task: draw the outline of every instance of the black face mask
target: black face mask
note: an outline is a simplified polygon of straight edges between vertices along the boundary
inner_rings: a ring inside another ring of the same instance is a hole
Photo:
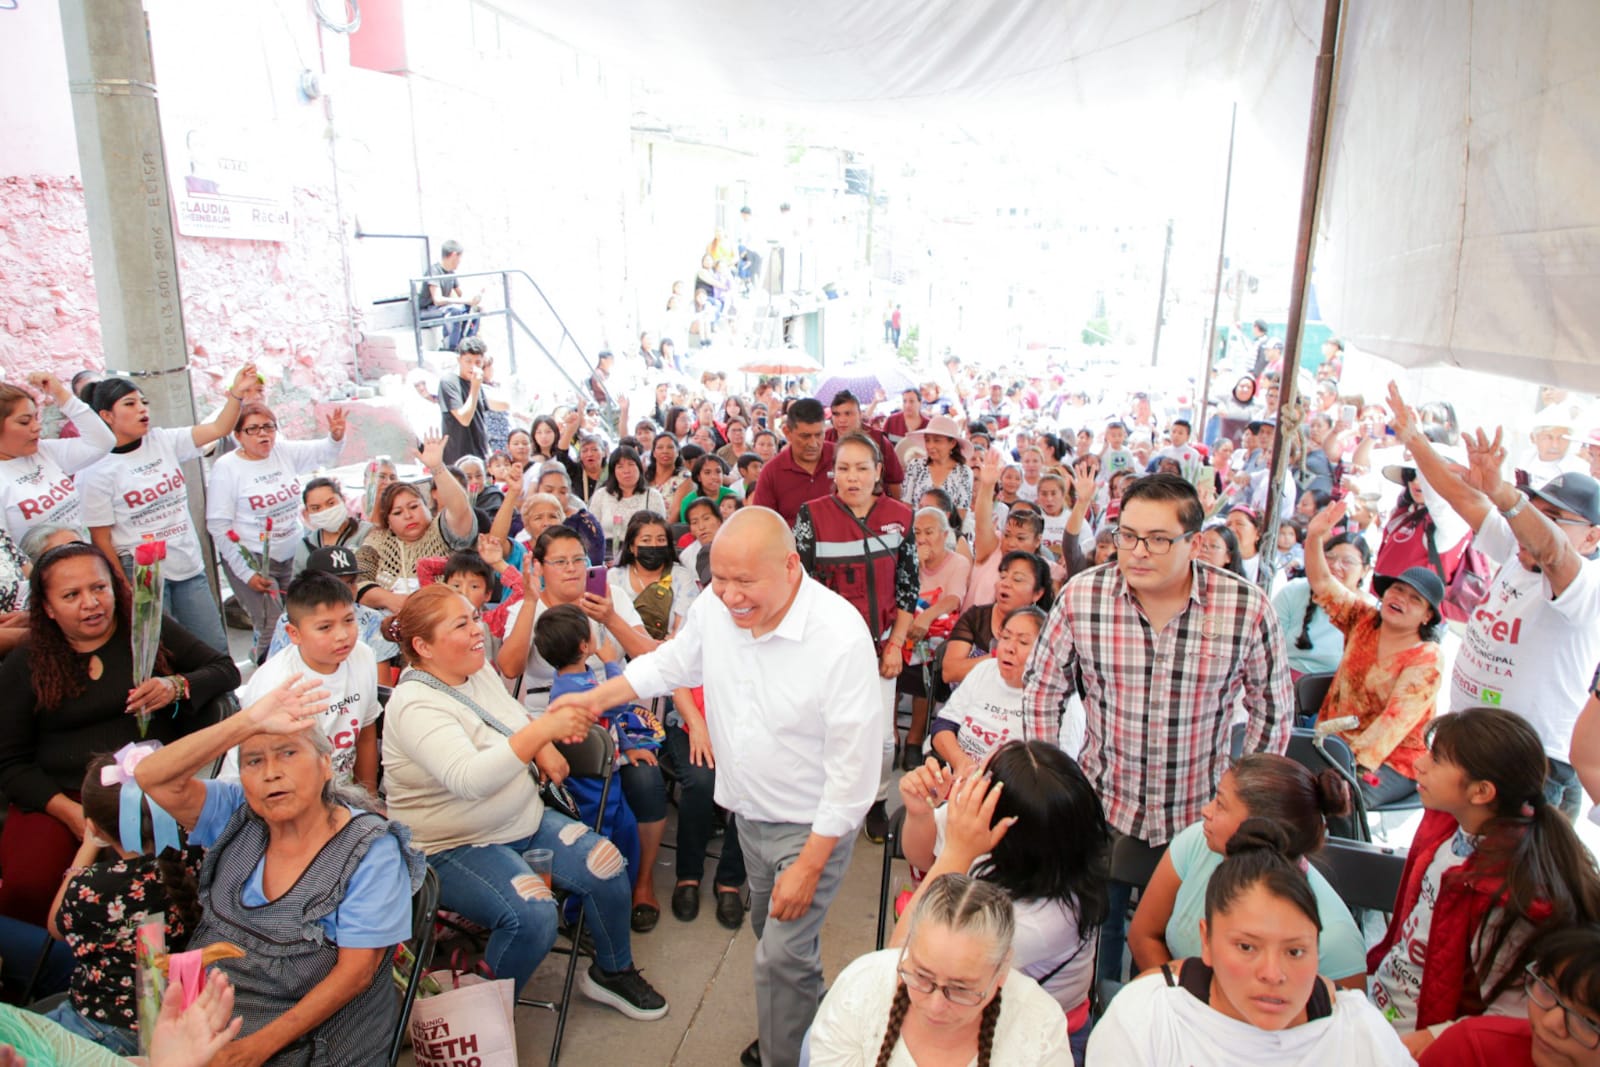
[[[640,566],[647,570],[658,570],[666,567],[672,560],[671,550],[670,546],[636,546],[633,551],[635,559]]]

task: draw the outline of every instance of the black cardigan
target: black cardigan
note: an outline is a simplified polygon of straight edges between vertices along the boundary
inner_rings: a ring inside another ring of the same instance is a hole
[[[96,753],[112,754],[128,742],[140,740],[136,717],[125,711],[128,693],[132,688],[132,648],[128,634],[120,630],[93,654],[99,654],[104,669],[100,680],[88,680],[86,664],[90,654],[75,654],[83,665],[84,691],[51,710],[41,709],[37,704],[31,678],[32,642],[24,643],[0,663],[0,741],[0,789],[8,800],[27,810],[42,812],[53,795],[79,792],[87,764]],[[199,713],[215,697],[235,690],[241,679],[232,659],[194,636],[169,617],[163,617],[161,638],[174,674],[182,674],[190,683],[191,699],[159,709],[151,714],[148,738],[168,743],[206,725]]]

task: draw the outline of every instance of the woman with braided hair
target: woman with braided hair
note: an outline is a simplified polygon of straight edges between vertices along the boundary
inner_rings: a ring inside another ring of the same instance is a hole
[[[1297,578],[1286,583],[1271,599],[1287,642],[1289,667],[1295,679],[1304,674],[1331,674],[1337,670],[1344,653],[1344,635],[1333,623],[1325,610],[1317,604],[1308,578]],[[1365,539],[1356,531],[1345,531],[1324,541],[1324,557],[1333,576],[1353,593],[1360,595],[1371,568],[1372,552]]]
[[[1014,920],[1011,899],[1000,886],[952,872],[930,879],[910,912],[909,931],[903,948],[876,952],[857,959],[840,974],[819,1009],[808,1037],[810,1067],[934,1067],[947,1064],[959,1067],[996,1067],[1022,1063],[1035,1067],[1070,1067],[1073,1061],[1059,1005],[1031,979],[1011,969]]]

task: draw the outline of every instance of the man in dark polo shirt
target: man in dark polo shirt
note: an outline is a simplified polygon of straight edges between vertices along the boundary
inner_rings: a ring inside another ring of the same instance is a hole
[[[825,441],[825,420],[823,407],[819,401],[808,397],[793,402],[785,418],[785,431],[788,442],[762,470],[749,503],[774,509],[792,526],[800,506],[807,501],[829,495],[832,491],[833,447]]]
[[[895,449],[883,432],[863,423],[859,400],[850,391],[841,391],[834,398],[829,408],[831,424],[824,439],[832,446],[843,436],[855,432],[866,434],[877,444],[882,460],[882,474],[885,494],[892,499],[899,499],[904,473],[901,461]]]

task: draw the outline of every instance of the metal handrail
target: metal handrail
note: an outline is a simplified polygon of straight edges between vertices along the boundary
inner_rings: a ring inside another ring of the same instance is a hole
[[[428,327],[497,316],[503,316],[527,335],[551,364],[580,396],[589,396],[587,390],[569,374],[559,359],[512,307],[510,279],[514,275],[520,276],[532,286],[561,330],[561,338],[556,347],[558,352],[564,351],[568,340],[588,373],[589,380],[593,382],[596,369],[576,337],[567,326],[552,302],[535,280],[525,270],[514,269],[452,274],[455,280],[489,277],[500,277],[502,284],[503,306],[497,309],[484,310],[478,309],[448,314],[427,320]],[[422,287],[437,282],[438,275],[426,275],[407,280],[412,311],[414,340],[419,366],[423,364],[422,322],[418,303]],[[515,332],[507,328],[508,358],[512,375],[517,372]],[[615,405],[608,388],[602,383],[609,405]]]

